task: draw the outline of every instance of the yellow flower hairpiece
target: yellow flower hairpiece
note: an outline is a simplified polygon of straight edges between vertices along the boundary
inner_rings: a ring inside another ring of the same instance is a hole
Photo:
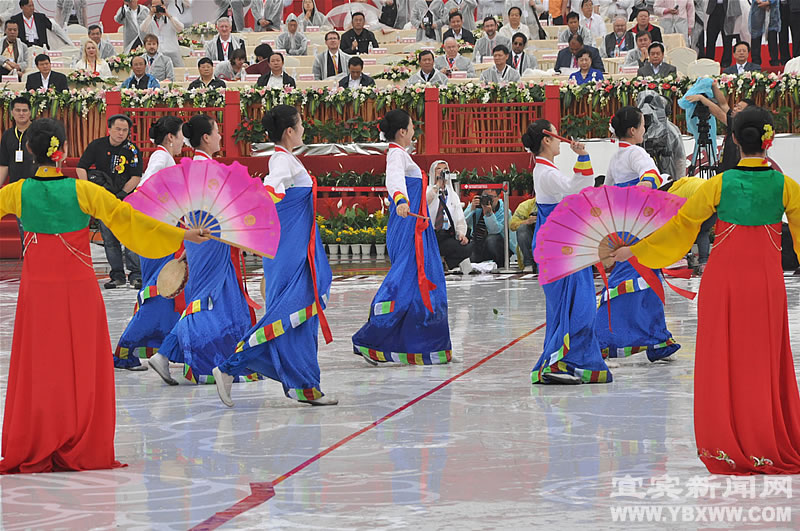
[[[774,135],[774,131],[772,125],[766,123],[763,128],[764,132],[761,137],[762,143],[762,149],[765,150],[771,147],[772,142]]]
[[[57,151],[60,143],[57,137],[55,136],[51,136],[50,142],[50,146],[47,152],[47,156],[50,157]]]

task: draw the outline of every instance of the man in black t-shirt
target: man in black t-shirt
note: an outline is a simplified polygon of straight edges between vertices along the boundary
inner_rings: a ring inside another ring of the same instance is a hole
[[[136,147],[128,138],[132,122],[128,116],[119,114],[108,118],[109,136],[97,139],[91,142],[81,157],[76,171],[79,178],[91,180],[122,199],[135,190],[142,176],[140,153]],[[129,271],[128,280],[133,288],[140,289],[142,284],[139,257],[128,249],[124,249],[124,265],[122,247],[119,241],[105,225],[100,221],[100,229],[108,262],[111,268],[110,281],[103,285],[107,290],[126,285],[125,265]],[[94,167],[90,177],[89,171]]]
[[[0,139],[0,186],[33,176],[34,172],[34,164],[32,155],[26,148],[27,139],[26,132],[31,123],[31,109],[29,100],[22,95],[13,99],[9,106],[15,126],[7,129]],[[20,233],[20,237],[24,245],[24,234],[21,222],[17,219]]]
[[[341,47],[342,51],[350,55],[357,54],[364,54],[368,53],[370,44],[375,48],[380,47],[373,32],[364,28],[365,22],[365,16],[360,11],[352,14],[352,28],[344,33],[341,38]]]

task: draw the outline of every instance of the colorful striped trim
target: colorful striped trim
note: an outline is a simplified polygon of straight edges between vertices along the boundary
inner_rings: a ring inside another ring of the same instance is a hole
[[[598,307],[608,300],[613,299],[621,295],[631,293],[642,291],[646,289],[651,289],[645,278],[639,277],[636,279],[630,279],[602,293],[598,300]]]
[[[361,356],[367,356],[374,361],[383,362],[391,362],[412,365],[436,365],[449,363],[452,359],[452,350],[445,350],[428,353],[400,353],[379,351],[366,347],[354,345],[354,354]]]
[[[373,307],[373,315],[383,315],[388,314],[393,312],[395,307],[395,301],[385,301],[376,303]]]
[[[289,317],[291,324],[292,328],[296,328],[309,319],[314,316],[318,314],[318,309],[316,301],[309,306],[297,312],[292,313]]]
[[[541,367],[538,371],[532,372],[531,380],[533,384],[542,382],[542,378],[545,374],[555,372],[569,374],[580,378],[583,383],[607,383],[614,380],[609,370],[597,371],[593,371],[579,368],[569,363],[562,361],[569,351],[570,346],[569,333],[564,336],[564,342],[561,348],[557,351],[551,354],[549,363]]]
[[[589,154],[585,155],[580,155],[573,169],[575,174],[581,174],[585,176],[591,176],[594,174],[590,160]]]
[[[139,291],[137,295],[137,301],[140,306],[148,299],[159,295],[156,285],[152,285],[146,287]]]
[[[197,384],[215,384],[215,378],[211,375],[195,375],[193,371],[189,365],[184,364],[183,377],[192,383]],[[249,382],[258,381],[260,378],[258,373],[251,373],[251,374],[235,377],[233,382]]]
[[[408,201],[406,197],[402,192],[398,191],[396,192],[395,192],[393,196],[393,200],[396,205],[398,205],[404,202],[408,204]]]
[[[613,353],[609,347],[601,350],[603,358],[619,358],[628,357],[634,354],[647,351],[649,348],[656,349],[665,348],[676,344],[675,339],[671,337],[664,342],[652,346],[626,347],[617,348]]]
[[[247,338],[239,342],[235,352],[241,352],[246,348],[244,347],[251,348],[271,340],[285,333],[285,329],[281,320],[276,321],[263,327],[259,328]]]
[[[313,388],[301,389],[289,389],[287,393],[286,393],[288,397],[301,402],[306,402],[318,399],[325,395],[321,392],[318,388],[314,387]]]
[[[285,196],[285,194],[277,193],[272,186],[266,185],[265,188],[268,193],[272,199],[274,203],[277,203],[281,201]]]
[[[187,305],[187,306],[179,318],[182,319],[187,316],[204,310],[208,310],[209,311],[213,309],[213,300],[209,297],[206,299],[201,299],[193,301]]]
[[[651,184],[652,188],[657,189],[663,184],[663,180],[659,173],[657,169],[650,169],[643,173],[640,179],[640,182],[647,182]]]
[[[132,353],[134,357],[138,357],[141,359],[148,359],[158,352],[158,348],[148,347],[135,347],[131,349],[123,347],[118,345],[114,355],[120,359],[127,359]]]

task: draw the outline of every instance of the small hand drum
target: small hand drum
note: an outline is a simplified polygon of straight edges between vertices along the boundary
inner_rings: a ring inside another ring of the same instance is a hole
[[[185,260],[173,259],[166,264],[161,270],[158,276],[156,284],[159,295],[165,298],[172,299],[178,296],[180,292],[184,289],[189,277],[189,272],[187,264]]]

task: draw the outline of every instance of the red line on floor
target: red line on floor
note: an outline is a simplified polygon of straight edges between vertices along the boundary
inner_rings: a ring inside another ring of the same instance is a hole
[[[245,512],[261,504],[274,496],[274,487],[350,441],[390,419],[413,405],[438,391],[479,367],[529,336],[545,327],[546,323],[542,324],[513,340],[493,353],[483,358],[473,365],[375,421],[335,443],[271,482],[250,483],[252,494],[237,503],[224,511],[217,513],[189,530],[191,531],[207,531],[216,529]]]

